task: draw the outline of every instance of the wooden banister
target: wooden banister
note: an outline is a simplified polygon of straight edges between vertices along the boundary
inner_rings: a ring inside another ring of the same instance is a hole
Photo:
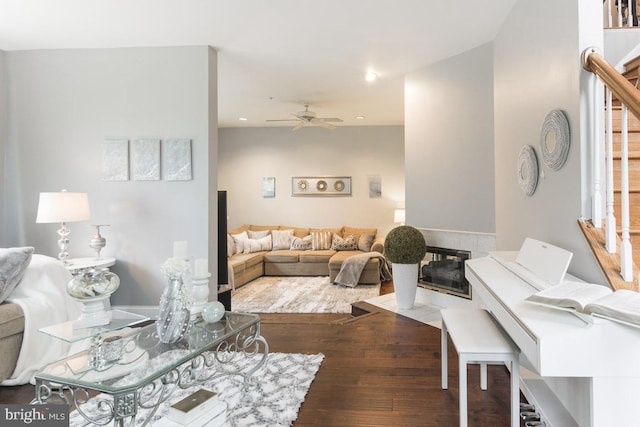
[[[588,48],[583,53],[583,68],[597,75],[604,85],[609,88],[614,95],[625,105],[633,115],[640,119],[640,91],[632,84],[600,55],[595,48]]]

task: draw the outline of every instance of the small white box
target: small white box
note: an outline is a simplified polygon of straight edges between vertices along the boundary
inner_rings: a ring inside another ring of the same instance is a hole
[[[227,416],[226,415],[226,403],[219,401],[223,404],[223,409],[220,413],[218,410],[211,410],[205,412],[187,424],[182,424],[171,420],[167,417],[161,418],[158,422],[153,423],[153,427],[182,427],[186,426],[193,427],[222,427],[226,425]]]
[[[226,404],[222,401],[216,398],[216,393],[202,388],[170,406],[167,415],[168,419],[182,425],[189,425],[197,419],[200,419],[202,415],[208,415],[208,419],[214,418],[222,412],[226,412]]]

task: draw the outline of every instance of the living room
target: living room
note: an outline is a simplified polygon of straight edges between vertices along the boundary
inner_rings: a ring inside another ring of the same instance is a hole
[[[406,222],[436,235],[443,230],[496,237],[493,249],[517,250],[526,236],[549,242],[575,253],[569,271],[587,281],[602,282],[603,277],[575,223],[589,208],[583,197],[586,173],[580,160],[587,148],[581,125],[586,114],[580,100],[586,83],[578,58],[583,47],[603,44],[599,4],[515,1],[500,28],[481,45],[432,62],[425,51],[425,66],[405,74],[405,120],[403,125],[328,130],[312,128],[294,132],[282,128],[217,129],[217,52],[208,46],[93,49],[20,50],[0,52],[0,91],[10,102],[1,104],[0,116],[4,129],[0,137],[3,170],[1,246],[33,245],[42,253],[56,254],[55,227],[35,223],[38,192],[64,189],[89,192],[93,223],[111,224],[104,234],[108,240],[106,252],[118,259],[116,271],[126,283],[113,297],[113,304],[144,305],[157,303],[162,287],[158,266],[170,255],[172,241],[188,240],[194,257],[209,257],[209,265],[215,265],[217,251],[215,190],[229,189],[231,225],[246,223],[308,224],[315,217],[319,226],[375,226],[384,233],[393,227],[392,212],[398,202],[406,202]],[[135,139],[141,137],[189,137],[193,142],[193,180],[185,182],[101,181],[103,140],[107,138]],[[570,117],[573,145],[563,170],[543,177],[533,198],[523,195],[515,174],[517,154],[523,144],[537,145],[540,124],[547,111],[561,107]],[[352,198],[291,198],[291,176],[306,175],[352,175],[355,189]],[[70,253],[84,254],[93,230],[81,224],[72,226]],[[379,174],[382,184],[382,199],[369,198],[366,178]],[[275,199],[262,198],[262,177],[276,177]],[[576,414],[584,414],[586,404],[569,402]],[[355,141],[353,148],[342,147],[349,138]],[[296,153],[282,157],[287,149]]]

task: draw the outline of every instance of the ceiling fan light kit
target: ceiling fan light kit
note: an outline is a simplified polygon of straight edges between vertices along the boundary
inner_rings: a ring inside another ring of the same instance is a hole
[[[297,113],[291,113],[296,118],[290,119],[271,119],[266,121],[271,122],[278,122],[293,121],[298,122],[291,130],[296,131],[306,126],[317,126],[329,129],[334,129],[337,127],[330,122],[336,123],[344,121],[339,118],[319,118],[315,112],[309,110],[309,104],[305,104],[305,110]]]

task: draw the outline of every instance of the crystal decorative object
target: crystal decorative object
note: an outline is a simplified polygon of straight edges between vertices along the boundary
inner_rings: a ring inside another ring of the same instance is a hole
[[[117,275],[112,272],[107,268],[97,268],[93,269],[87,269],[74,276],[72,280],[67,283],[67,291],[70,296],[79,300],[90,300],[99,297],[109,296],[119,288],[120,281]]]
[[[156,321],[156,330],[160,341],[164,343],[173,343],[179,341],[183,336],[187,334],[191,326],[190,317],[190,304],[183,291],[182,286],[183,284],[182,279],[175,278],[169,279],[160,299],[158,317]]]

